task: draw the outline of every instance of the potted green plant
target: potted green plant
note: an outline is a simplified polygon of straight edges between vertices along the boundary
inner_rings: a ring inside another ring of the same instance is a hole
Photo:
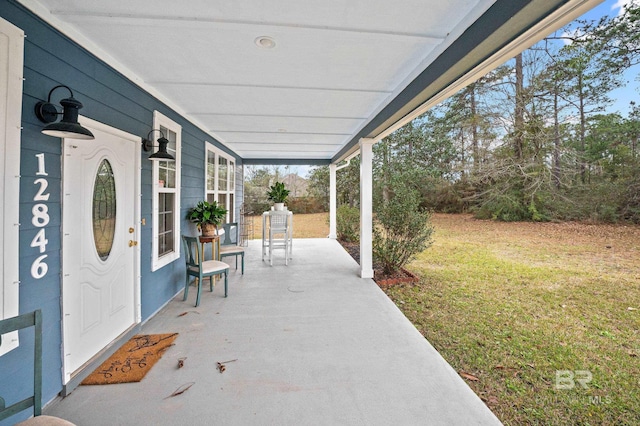
[[[195,207],[191,208],[188,213],[187,219],[197,224],[199,230],[201,230],[203,236],[215,236],[217,228],[224,220],[228,210],[221,206],[215,201],[210,203],[205,200],[198,202]]]
[[[276,182],[268,189],[267,194],[268,200],[274,202],[274,210],[284,210],[284,204],[287,200],[290,190],[286,189],[283,182]]]

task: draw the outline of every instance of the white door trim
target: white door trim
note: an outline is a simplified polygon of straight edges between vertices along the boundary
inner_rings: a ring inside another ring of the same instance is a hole
[[[0,100],[0,110],[3,114],[0,129],[0,187],[3,191],[0,200],[0,272],[0,319],[12,317],[19,314],[19,223],[20,187],[21,118],[23,81],[24,31],[5,20],[0,18],[0,33],[3,37],[3,52],[7,52],[7,57],[2,59],[0,82],[3,86],[0,92],[4,94]],[[3,336],[0,346],[0,356],[18,346],[18,331]]]
[[[140,227],[141,221],[141,137],[126,132],[109,126],[103,123],[85,117],[79,116],[79,123],[88,128],[106,133],[135,144],[135,182],[133,182],[135,195],[134,206],[134,232],[131,236],[139,242],[141,233]],[[138,244],[133,247],[134,251],[133,279],[134,287],[134,325],[139,324],[141,320],[140,260],[141,256],[140,248],[142,244]],[[66,371],[65,363],[63,362],[62,374],[63,378],[63,383],[66,384],[70,382],[75,371]],[[64,334],[64,308],[62,314],[61,328],[63,333],[62,340],[63,347],[66,341]],[[65,255],[64,239],[63,238],[62,256]],[[64,211],[65,207],[63,203],[62,208],[64,218]],[[62,174],[64,180],[65,173],[63,169]],[[63,269],[62,276],[66,273]],[[63,354],[67,352],[63,348]],[[64,285],[61,290],[64,291]],[[62,231],[64,236],[64,228]]]

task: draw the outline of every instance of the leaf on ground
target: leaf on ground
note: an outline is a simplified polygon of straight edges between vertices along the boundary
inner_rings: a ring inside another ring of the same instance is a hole
[[[237,359],[233,359],[231,360],[230,360],[222,362],[217,362],[217,367],[221,374],[222,373],[226,370],[225,364],[228,363],[237,361]]]
[[[506,368],[502,365],[498,365],[493,368],[495,369],[502,370]]]
[[[155,353],[160,354],[162,354],[163,353],[173,346],[175,346],[175,343],[173,343],[169,345],[163,348],[162,348]]]
[[[181,317],[187,315],[189,313],[193,313],[200,314],[200,312],[196,311],[185,311],[178,315],[178,317]]]
[[[178,361],[178,368],[182,368],[184,365],[184,361],[188,358],[186,357],[182,357],[184,358],[179,358]]]
[[[479,378],[475,376],[465,372],[460,372],[459,374],[464,378],[471,381],[479,381]]]
[[[182,385],[175,390],[172,394],[165,398],[165,399],[177,396],[182,394],[192,387],[195,383],[196,382],[189,382]]]

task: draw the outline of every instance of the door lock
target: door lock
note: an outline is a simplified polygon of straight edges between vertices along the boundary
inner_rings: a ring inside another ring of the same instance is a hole
[[[137,246],[138,242],[139,241],[129,240],[129,247]]]

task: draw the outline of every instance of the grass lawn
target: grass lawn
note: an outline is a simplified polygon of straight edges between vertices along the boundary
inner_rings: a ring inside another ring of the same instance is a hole
[[[418,284],[392,287],[385,291],[413,323],[505,424],[606,424],[615,425],[640,423],[640,227],[564,223],[501,223],[476,220],[466,215],[434,215],[433,221],[436,231],[433,245],[407,267],[422,278]]]
[[[506,425],[532,424],[640,425],[640,227],[567,223],[505,223],[475,220],[471,216],[435,214],[432,220],[436,230],[433,245],[407,267],[422,278],[416,285],[401,285],[386,289],[386,293]],[[295,238],[324,238],[328,233],[327,214],[294,215]],[[261,217],[254,219],[254,238],[261,239]]]
[[[326,238],[329,233],[329,225],[328,221],[329,217],[329,213],[318,213],[316,214],[294,214],[294,238]],[[248,219],[253,221],[253,239],[262,239],[262,216],[253,216]]]

